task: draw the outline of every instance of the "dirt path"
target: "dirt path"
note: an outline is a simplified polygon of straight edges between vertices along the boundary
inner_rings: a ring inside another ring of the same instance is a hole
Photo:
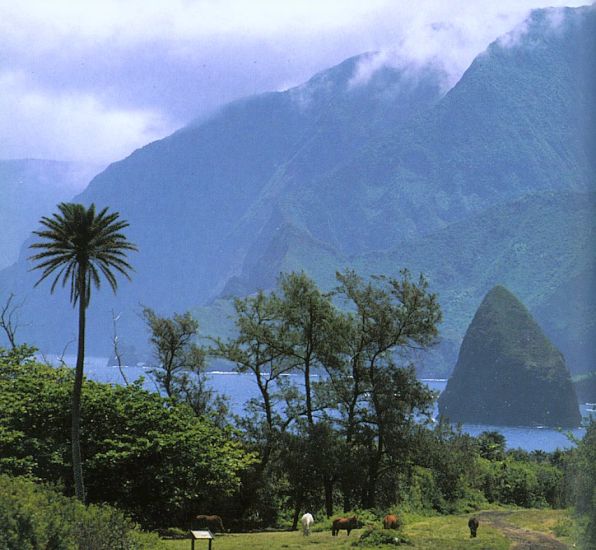
[[[527,529],[520,528],[508,522],[507,517],[512,513],[505,511],[488,511],[477,514],[480,524],[479,530],[482,529],[482,523],[487,524],[501,531],[513,544],[509,550],[567,550],[568,546],[547,534]]]

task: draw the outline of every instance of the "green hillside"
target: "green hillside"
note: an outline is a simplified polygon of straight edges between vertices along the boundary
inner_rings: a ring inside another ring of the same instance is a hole
[[[365,275],[379,273],[394,275],[404,266],[415,273],[422,272],[427,276],[434,291],[438,293],[444,312],[444,320],[441,330],[443,341],[428,366],[434,374],[447,375],[454,365],[459,344],[478,304],[486,292],[496,284],[503,284],[514,291],[530,309],[550,337],[563,352],[572,371],[583,372],[593,369],[594,335],[596,331],[596,301],[591,283],[596,277],[596,259],[593,254],[596,231],[596,193],[548,192],[526,196],[519,200],[496,206],[466,220],[452,224],[425,237],[404,241],[391,250],[349,257],[343,256],[294,229],[279,235],[286,238],[285,246],[278,245],[270,248],[254,262],[258,269],[251,272],[243,285],[236,279],[235,293],[249,293],[258,288],[271,288],[278,273],[299,266],[329,290],[335,283],[335,272],[350,267]]]

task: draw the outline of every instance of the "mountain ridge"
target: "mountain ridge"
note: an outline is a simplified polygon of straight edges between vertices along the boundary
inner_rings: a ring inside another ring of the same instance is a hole
[[[95,314],[90,312],[89,345],[91,350],[110,349],[111,309],[122,312],[122,332],[138,346],[147,334],[135,311],[141,302],[165,314],[190,309],[241,288],[270,287],[278,270],[306,266],[316,257],[320,274],[348,258],[358,262],[368,253],[378,256],[375,266],[394,269],[405,257],[388,260],[387,251],[408,244],[477,217],[497,204],[508,204],[537,193],[581,192],[594,188],[588,142],[568,137],[582,132],[584,120],[577,120],[574,109],[587,109],[587,119],[593,116],[594,89],[588,88],[579,104],[563,74],[571,73],[575,84],[587,78],[580,63],[570,62],[570,53],[589,41],[587,31],[594,28],[594,8],[561,12],[569,34],[541,36],[541,19],[529,25],[529,36],[541,46],[521,40],[502,53],[498,43],[474,62],[457,84],[446,93],[441,85],[441,74],[426,67],[415,75],[386,67],[360,86],[349,85],[359,58],[353,58],[289,91],[268,93],[231,104],[209,118],[193,124],[139,150],[99,174],[76,200],[88,204],[109,205],[131,223],[128,236],[142,251],[130,259],[136,269],[132,284],[121,283],[117,299],[103,293]],[[53,323],[41,321],[49,299],[46,288],[31,290],[34,279],[25,262],[0,273],[0,289],[28,296],[27,317],[39,324],[27,329],[27,337],[44,347],[68,340],[65,318],[72,313],[63,295],[57,296]],[[458,284],[445,298],[445,309],[458,319],[447,336],[453,346],[472,301]],[[591,277],[592,268],[572,265],[557,273],[557,286],[567,277]],[[557,94],[531,93],[552,75],[551,87]],[[509,156],[529,162],[511,162],[512,169],[499,173]],[[475,293],[490,277],[485,272],[475,283]],[[529,287],[530,271],[516,275]],[[535,129],[537,136],[526,143],[528,128]],[[524,71],[515,66],[518,56],[524,57]],[[517,223],[505,214],[499,224]],[[498,97],[486,103],[486,90]],[[558,238],[552,250],[562,249]],[[549,307],[546,300],[535,305]]]

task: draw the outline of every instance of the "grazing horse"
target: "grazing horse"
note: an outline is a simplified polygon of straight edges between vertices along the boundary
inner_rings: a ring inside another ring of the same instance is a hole
[[[470,537],[473,538],[477,536],[477,531],[479,524],[479,520],[475,517],[471,517],[468,522],[468,526],[470,530]]]
[[[198,515],[193,518],[192,523],[193,528],[199,529],[202,528],[207,528],[214,533],[219,530],[222,534],[225,532],[222,520],[220,516],[216,515]]]
[[[397,515],[391,514],[389,514],[384,517],[383,521],[383,525],[384,529],[398,529],[399,527],[399,519]]]
[[[303,530],[303,535],[306,536],[310,535],[310,530],[313,524],[314,524],[314,519],[311,513],[306,513],[301,517],[301,522]]]
[[[358,517],[354,516],[350,518],[338,518],[334,519],[332,526],[332,536],[337,536],[340,530],[343,529],[347,531],[347,535],[349,535],[351,530],[357,528],[358,522],[357,518]]]

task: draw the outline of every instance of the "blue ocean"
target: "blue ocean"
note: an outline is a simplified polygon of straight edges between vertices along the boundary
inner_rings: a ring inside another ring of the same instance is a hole
[[[477,435],[484,431],[498,431],[505,436],[508,448],[520,448],[528,451],[539,450],[550,452],[560,448],[568,448],[575,445],[569,435],[573,434],[575,438],[581,439],[585,431],[583,428],[563,431],[550,428],[534,427],[517,427],[468,424],[463,424],[462,430],[472,435]],[[258,395],[258,391],[254,377],[250,374],[242,374],[224,371],[213,371],[208,374],[208,381],[213,390],[228,397],[231,411],[241,416],[247,400]],[[107,358],[91,357],[85,360],[85,375],[90,379],[100,382],[116,384],[123,384],[124,380],[117,366],[107,366]],[[156,391],[156,387],[146,367],[132,366],[122,368],[129,383],[143,376],[145,388],[151,391]],[[420,379],[433,390],[440,392],[444,390],[448,380],[442,379]],[[580,405],[581,415],[587,418],[591,415],[596,416],[596,405],[585,403]],[[74,365],[75,357],[65,356],[65,362],[70,365]]]

